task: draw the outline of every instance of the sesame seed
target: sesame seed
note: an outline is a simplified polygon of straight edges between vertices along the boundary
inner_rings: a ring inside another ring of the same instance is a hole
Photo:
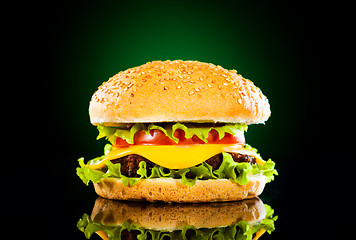
[[[213,87],[209,84],[207,84],[208,87]]]
[[[168,87],[165,86],[163,89],[164,90],[168,90]]]
[[[179,85],[179,86],[176,87],[176,89],[181,89],[183,87]]]
[[[242,100],[240,99],[238,99],[238,103],[241,104]]]
[[[221,84],[224,84],[222,85],[228,86],[228,83],[225,82]]]
[[[187,94],[189,95],[193,95],[194,93],[194,91],[191,91]]]
[[[197,88],[194,88],[196,92],[199,92],[199,88],[195,87]]]

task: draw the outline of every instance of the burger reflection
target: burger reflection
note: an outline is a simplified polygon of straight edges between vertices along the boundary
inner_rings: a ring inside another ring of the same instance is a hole
[[[277,220],[277,216],[273,216],[274,211],[269,205],[265,204],[258,198],[249,199],[241,201],[233,202],[195,204],[179,204],[115,201],[102,198],[98,198],[95,203],[91,216],[84,214],[77,224],[78,229],[83,232],[88,239],[96,232],[102,239],[119,240],[136,239],[145,240],[212,239],[245,239],[243,240],[257,239],[265,232],[271,233],[275,228],[273,223]]]

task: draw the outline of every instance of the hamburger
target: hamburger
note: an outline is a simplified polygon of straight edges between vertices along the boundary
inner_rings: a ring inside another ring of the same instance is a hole
[[[134,200],[176,202],[203,202],[232,201],[255,197],[261,194],[266,183],[272,181],[277,173],[274,162],[270,159],[265,162],[255,148],[245,143],[244,133],[250,124],[264,123],[269,117],[271,113],[268,100],[258,88],[251,81],[244,78],[234,70],[227,70],[217,65],[193,61],[155,61],[120,72],[101,85],[91,98],[89,109],[90,121],[99,131],[97,139],[106,138],[110,143],[105,146],[103,155],[85,163],[84,158],[80,158],[77,174],[85,184],[93,182],[96,193],[105,198],[125,200]]]
[[[162,203],[132,202],[115,201],[102,198],[98,198],[95,203],[91,216],[84,214],[77,224],[78,229],[83,232],[88,240],[95,233],[99,235],[102,239],[119,239],[124,240],[128,239],[132,240],[139,239],[170,239],[174,240],[181,239],[237,239],[256,240],[265,232],[271,233],[275,228],[274,223],[278,217],[273,215],[274,211],[269,205],[265,204],[258,198],[249,199],[240,201],[230,202],[192,204],[184,204],[180,203],[174,204]]]

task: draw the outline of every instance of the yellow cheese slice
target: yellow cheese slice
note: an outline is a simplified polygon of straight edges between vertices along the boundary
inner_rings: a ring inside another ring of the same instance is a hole
[[[134,145],[126,147],[115,148],[111,151],[99,162],[94,162],[96,163],[88,166],[92,169],[99,169],[104,167],[106,161],[115,159],[132,154],[136,154],[142,156],[158,165],[171,169],[179,169],[191,167],[201,163],[213,156],[222,152],[232,152],[250,155],[255,157],[257,164],[263,165],[266,162],[262,160],[259,155],[252,151],[245,149],[243,146],[234,144],[203,144],[199,145]]]
[[[97,231],[96,234],[97,234],[104,240],[109,240],[109,238],[106,232],[105,232],[101,230],[99,231]]]
[[[258,238],[259,238],[267,231],[264,229],[260,229],[262,230],[257,231],[254,238],[252,239],[254,240],[258,240]]]

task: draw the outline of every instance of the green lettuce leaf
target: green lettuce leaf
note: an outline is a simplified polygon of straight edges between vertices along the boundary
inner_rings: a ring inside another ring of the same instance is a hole
[[[252,171],[252,167],[250,163],[244,162],[240,163],[236,162],[234,162],[232,156],[229,154],[224,152],[222,153],[223,157],[223,161],[219,168],[213,172],[220,178],[228,178],[233,180],[241,185],[246,185],[249,181],[248,174]]]
[[[89,166],[84,164],[84,158],[83,158],[78,159],[78,160],[80,167],[77,167],[76,169],[76,173],[83,182],[87,185],[88,185],[89,181],[96,183],[100,182],[100,181],[104,174],[102,171],[98,170],[91,169]]]
[[[100,182],[101,178],[121,178],[125,186],[136,184],[140,179],[161,178],[168,178],[181,179],[183,184],[190,186],[194,186],[197,180],[218,179],[229,179],[241,185],[246,185],[249,181],[249,173],[256,174],[261,173],[267,177],[267,182],[271,182],[278,173],[274,168],[275,164],[270,158],[263,166],[259,165],[252,165],[249,163],[243,162],[239,163],[234,161],[230,154],[223,152],[223,160],[218,169],[213,170],[211,165],[205,162],[192,167],[180,169],[170,169],[157,165],[152,168],[148,169],[145,161],[140,161],[137,173],[140,177],[128,177],[121,174],[121,164],[119,163],[114,164],[110,161],[105,162],[107,168],[106,172],[92,169],[84,163],[83,157],[78,160],[80,167],[77,168],[77,174],[84,183],[88,185],[89,181],[96,183]],[[102,156],[89,161],[91,165],[105,156]],[[106,155],[111,148],[108,143],[105,147],[105,151]]]
[[[270,159],[269,158],[263,166],[259,165],[253,165],[252,168],[252,173],[255,174],[261,173],[265,176],[267,177],[266,182],[267,183],[268,183],[274,180],[274,175],[277,175],[278,177],[278,173],[276,169],[275,168],[275,162],[274,162]]]
[[[110,162],[112,161],[106,161],[105,164],[108,168],[107,172],[103,175],[102,174],[102,178],[111,177],[117,178],[121,178],[124,185],[127,186],[132,186],[138,182],[141,178],[128,177],[124,175],[121,174],[121,164],[114,164]],[[141,166],[143,163],[146,164],[143,160],[139,165]]]
[[[273,218],[274,213],[274,209],[269,206],[268,204],[264,204],[264,206],[266,210],[266,216],[264,220],[261,223],[258,230],[263,229],[265,229],[270,235],[275,229],[274,223],[278,218],[278,216],[274,216]]]
[[[77,223],[77,228],[84,233],[85,236],[88,240],[92,235],[92,234],[98,231],[104,231],[108,236],[109,240],[120,240],[123,230],[134,231],[138,232],[137,239],[144,240],[152,239],[153,240],[167,240],[165,239],[177,240],[198,239],[203,240],[220,239],[231,240],[235,239],[242,240],[251,240],[254,233],[264,228],[269,234],[276,229],[275,228],[274,224],[278,217],[278,216],[273,217],[274,210],[268,205],[264,204],[267,213],[265,218],[259,223],[250,226],[246,221],[241,221],[226,227],[210,228],[202,228],[198,229],[191,225],[184,226],[182,230],[168,231],[158,231],[141,228],[131,222],[125,221],[122,225],[116,226],[107,226],[97,222],[93,222],[90,218],[88,214],[83,214],[82,218]],[[188,239],[187,237],[187,231],[190,231]]]
[[[125,140],[130,144],[134,144],[134,136],[136,132],[140,131],[144,131],[147,135],[150,134],[150,131],[156,129],[161,130],[165,135],[171,139],[176,143],[178,143],[179,139],[173,136],[174,132],[178,129],[184,130],[186,138],[191,138],[195,135],[199,138],[206,143],[207,141],[209,131],[213,129],[217,131],[219,135],[219,139],[222,139],[225,135],[225,133],[229,133],[233,135],[237,134],[240,131],[247,131],[247,125],[238,123],[230,124],[226,124],[223,126],[210,127],[206,125],[202,124],[196,124],[188,123],[184,124],[180,123],[166,123],[161,126],[156,124],[149,124],[137,123],[129,127],[122,126],[120,127],[109,127],[101,125],[97,126],[99,133],[97,140],[104,137],[111,142],[109,143],[115,144],[117,137],[121,138]]]

